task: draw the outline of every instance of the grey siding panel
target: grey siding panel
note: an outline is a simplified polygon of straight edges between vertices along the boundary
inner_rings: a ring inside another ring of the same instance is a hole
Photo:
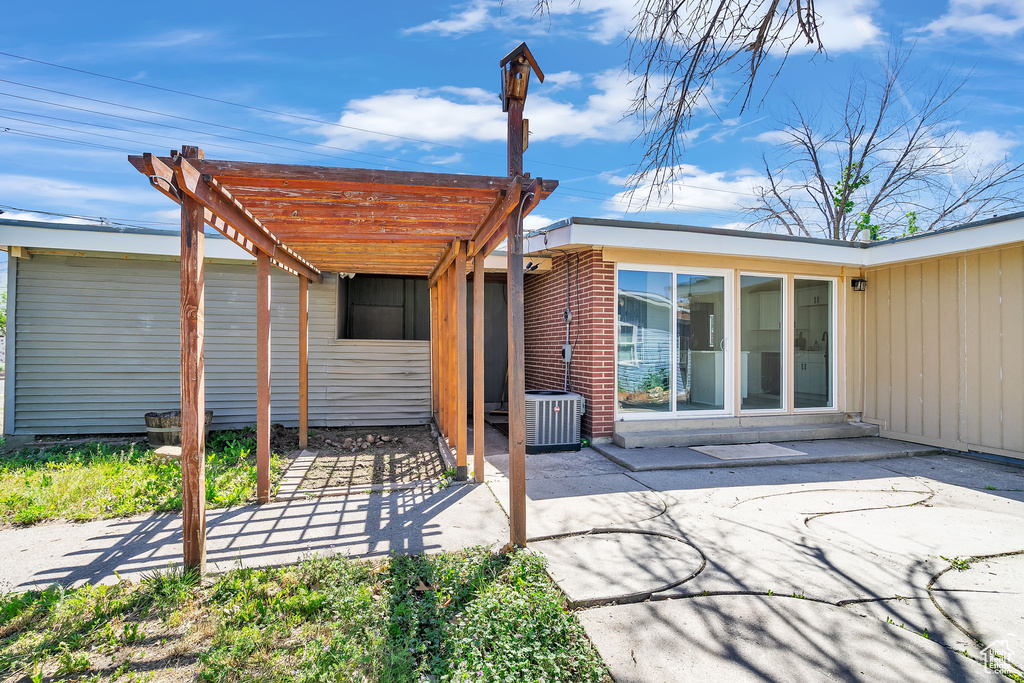
[[[29,434],[80,433],[127,433],[144,431],[143,413],[152,410],[171,410],[179,408],[179,290],[177,261],[39,255],[18,264],[16,314],[15,432]],[[424,423],[430,418],[430,353],[428,341],[335,341],[336,285],[330,276],[323,285],[310,285],[309,409],[311,426]],[[206,266],[206,407],[213,410],[215,428],[251,425],[255,419],[255,268],[250,264],[212,264]],[[298,422],[297,279],[274,270],[272,294],[272,420],[293,426]]]

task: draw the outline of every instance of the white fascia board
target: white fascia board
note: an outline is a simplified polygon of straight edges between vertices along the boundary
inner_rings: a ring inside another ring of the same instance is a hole
[[[19,226],[0,225],[0,245],[25,247],[29,249],[44,249],[172,256],[180,256],[180,236],[176,232],[163,235],[108,231],[68,230]],[[230,240],[217,236],[207,235],[204,257],[208,258],[255,261],[253,257]]]
[[[874,246],[862,250],[865,267],[882,266],[895,263],[943,256],[988,248],[994,248],[1024,241],[1024,217],[1003,222],[987,224],[924,235]]]
[[[693,232],[582,224],[570,224],[527,238],[527,252],[562,248],[572,245],[590,245],[645,249],[649,250],[779,259],[843,265],[861,266],[862,249],[835,245],[796,241],[770,240],[744,235],[727,235]]]

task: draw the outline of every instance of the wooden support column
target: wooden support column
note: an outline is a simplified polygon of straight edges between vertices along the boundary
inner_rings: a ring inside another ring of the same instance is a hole
[[[448,312],[447,279],[445,270],[438,281],[439,317],[439,366],[438,370],[439,378],[439,412],[440,416],[439,425],[442,437],[448,437],[448,397],[449,391],[448,378]]]
[[[271,322],[270,317],[271,295],[271,264],[269,255],[262,251],[257,254],[257,273],[256,277],[257,297],[257,323],[256,328],[257,344],[257,502],[261,504],[269,502],[270,421],[271,399]]]
[[[306,449],[308,445],[308,433],[309,429],[308,420],[308,289],[309,281],[304,277],[299,276],[299,449]]]
[[[181,371],[181,447],[184,567],[201,574],[205,571],[206,553],[206,541],[205,422],[204,361],[204,215],[202,204],[188,196],[181,196],[180,325]],[[183,148],[183,152],[194,158],[201,158],[202,152],[196,148]]]
[[[506,221],[507,249],[509,417],[510,541],[515,546],[526,546],[525,406],[524,303],[522,214],[524,201],[528,197],[522,197],[516,211],[511,213]],[[536,70],[539,80],[543,81],[543,75],[524,42],[500,61],[504,89],[502,94],[503,108],[508,115],[507,136],[508,164],[509,177],[516,178],[523,175],[523,155],[525,144],[523,116],[531,69]]]
[[[430,306],[431,370],[431,413],[437,421],[439,414],[439,385],[438,368],[439,338],[438,315],[438,293],[436,283],[429,287]]]
[[[525,404],[524,296],[522,231],[519,216],[514,214],[506,220],[507,243],[508,340],[509,450],[510,528],[511,544],[522,547],[526,545]],[[508,123],[509,172],[511,176],[522,175],[522,119],[524,100],[513,99],[509,102]]]
[[[468,477],[468,370],[467,343],[467,243],[461,240],[453,267],[456,323],[455,328],[456,366],[455,380],[456,406],[456,450],[457,460],[456,481],[466,481]]]
[[[485,407],[485,357],[484,346],[485,324],[484,296],[485,292],[484,263],[485,257],[481,252],[474,257],[473,272],[473,366],[474,370],[473,387],[474,479],[479,483],[484,482],[484,457],[485,435],[484,417]]]

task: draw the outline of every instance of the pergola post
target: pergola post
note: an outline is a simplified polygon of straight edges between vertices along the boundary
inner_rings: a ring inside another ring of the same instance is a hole
[[[460,240],[453,268],[456,324],[455,329],[456,359],[456,418],[455,422],[457,466],[456,481],[466,481],[468,476],[468,382],[467,325],[467,243]]]
[[[257,363],[257,502],[261,504],[269,502],[270,420],[271,400],[271,322],[270,317],[271,295],[271,269],[270,256],[261,250],[257,255],[256,291],[257,319],[256,329]]]
[[[183,551],[185,568],[202,574],[205,570],[206,555],[205,482],[205,402],[204,379],[204,213],[202,205],[192,197],[181,194],[180,323],[181,371],[181,449],[183,522]],[[202,158],[202,151],[196,147],[182,147],[182,154],[189,158]]]
[[[298,297],[299,311],[299,442],[299,449],[306,449],[308,445],[308,433],[309,429],[308,420],[308,287],[309,281],[304,277],[300,276]]]
[[[439,344],[440,334],[438,320],[439,316],[438,307],[438,288],[436,283],[429,286],[430,304],[431,366],[431,412],[436,422],[439,422],[439,378],[438,374],[439,360]]]
[[[474,477],[476,482],[480,483],[484,482],[484,454],[485,436],[484,432],[485,392],[485,360],[484,343],[485,329],[484,266],[485,256],[481,253],[476,253],[473,263],[473,391]]]
[[[526,546],[525,414],[524,294],[522,229],[519,215],[506,219],[507,245],[509,425],[510,539],[514,546]],[[506,87],[505,97],[508,116],[508,155],[509,175],[514,178],[523,174],[523,112],[525,103],[526,87],[530,72],[529,64],[521,54],[509,66]],[[524,83],[521,90],[513,90],[517,81]]]

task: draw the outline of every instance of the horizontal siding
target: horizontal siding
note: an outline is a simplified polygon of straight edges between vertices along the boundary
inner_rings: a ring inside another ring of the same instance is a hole
[[[20,261],[17,276],[14,432],[22,434],[144,432],[143,413],[153,410],[174,410],[180,406],[179,361],[179,287],[177,262],[165,261],[36,255],[33,259]],[[329,277],[323,285],[310,284],[309,410],[311,426],[424,423],[430,416],[430,382],[429,341],[335,341],[335,280]],[[205,356],[207,408],[214,411],[214,427],[233,427],[254,423],[256,410],[255,269],[252,265],[210,264],[206,265]],[[274,270],[272,288],[272,420],[293,426],[298,422],[298,279]]]

